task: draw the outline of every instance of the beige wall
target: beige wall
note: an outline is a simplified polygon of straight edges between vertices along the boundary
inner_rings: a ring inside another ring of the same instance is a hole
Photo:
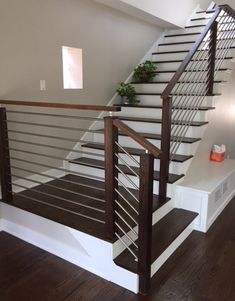
[[[144,22],[108,8],[91,0],[1,0],[0,21],[0,76],[1,80],[0,89],[0,97],[12,99],[44,100],[83,103],[106,104],[113,94],[118,82],[123,81],[161,33],[161,29],[155,27]],[[61,45],[82,48],[84,57],[84,90],[67,91],[63,90],[61,51]],[[39,79],[45,79],[47,84],[47,91],[39,92]]]
[[[163,30],[138,19],[127,15],[90,0],[1,0],[0,13],[0,99],[28,100],[86,104],[106,105],[113,95],[119,82],[125,80],[135,66],[161,34]],[[84,90],[63,90],[62,61],[61,49],[62,45],[83,48],[84,84]],[[16,144],[15,147],[57,156],[65,158],[68,152],[56,152],[51,149]],[[82,132],[73,132],[69,133],[42,128],[39,132],[53,135],[63,135],[76,139],[80,138]],[[28,154],[17,153],[18,157],[48,164],[61,165],[61,162],[44,158],[39,159]],[[16,130],[24,130],[38,133],[38,128],[32,127],[21,127],[17,124],[10,124],[10,128]],[[32,141],[54,145],[57,142],[38,138],[26,138]],[[46,80],[47,91],[40,91],[39,85],[40,78]],[[61,141],[56,145],[72,149],[75,144]],[[41,120],[34,116],[30,118],[23,116],[21,119],[33,122]],[[83,121],[73,125],[83,128],[88,128],[89,124]],[[21,135],[9,135],[16,139],[27,139]],[[60,125],[65,123],[65,119],[53,121]],[[25,164],[17,162],[18,166],[29,167]],[[50,118],[43,121],[48,123],[53,122]],[[13,119],[20,117],[9,116]],[[83,111],[80,115],[84,115]]]

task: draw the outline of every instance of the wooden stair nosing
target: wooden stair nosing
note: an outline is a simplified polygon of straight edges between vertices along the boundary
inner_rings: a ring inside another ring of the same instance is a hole
[[[209,20],[212,18],[208,17],[200,17],[198,18],[194,18],[190,19],[190,21],[194,21],[203,20]]]
[[[178,42],[164,43],[158,44],[158,46],[168,46],[177,45],[188,44],[192,44],[196,42],[194,41],[184,41],[182,42]]]
[[[193,25],[185,26],[185,29],[194,28],[203,27],[207,26],[204,24],[202,25]]]
[[[153,226],[152,233],[152,244],[151,259],[151,263],[154,263],[155,261],[177,238],[194,220],[199,214],[181,209],[174,209],[164,217],[157,223]],[[113,260],[119,266],[128,270],[132,272],[137,273],[137,264],[134,260],[131,253],[126,249],[118,257]],[[136,250],[132,244],[129,248]]]
[[[73,160],[71,160],[70,163],[74,164],[78,164],[95,168],[102,169],[104,170],[105,166],[104,161],[93,159],[83,157]],[[179,175],[173,174],[169,174],[169,178],[168,182],[169,184],[173,184],[184,176],[183,174]],[[125,174],[135,176],[135,175],[127,166],[123,165],[119,165],[119,167]],[[159,181],[160,177],[159,171],[154,171],[154,179],[155,181]],[[139,174],[139,168],[135,167],[131,167],[135,172],[135,173]]]
[[[200,32],[197,32],[193,33],[188,33],[174,34],[168,34],[164,36],[165,38],[172,37],[188,36],[193,35],[198,35],[202,33]]]
[[[181,63],[184,61],[181,59],[177,60],[173,60],[157,61],[152,61],[152,63],[156,64],[160,64],[165,63],[163,64],[170,63]],[[231,60],[234,58],[231,56],[226,56],[228,57],[224,57],[223,60]],[[190,62],[198,62],[199,60],[191,60]],[[207,59],[202,59],[204,60],[200,60],[200,61],[207,61]],[[215,59],[218,60],[220,60],[220,58]]]
[[[176,70],[161,70],[156,72],[159,74],[170,73],[175,73],[178,71]],[[206,70],[186,70],[183,72],[197,72],[204,71]],[[228,70],[228,68],[220,68],[216,71],[224,71]]]
[[[167,84],[170,82],[168,81],[152,81],[144,82],[136,81],[132,81],[131,84]],[[226,83],[226,81],[224,80],[214,80],[214,83]],[[179,81],[176,83],[180,84],[189,83],[193,83],[189,81]],[[197,83],[205,83],[202,81],[196,81],[198,82],[194,82]]]
[[[144,153],[146,152],[142,149],[133,148],[129,147],[123,147],[127,152],[134,156],[139,156]],[[182,163],[194,157],[191,155],[189,156],[185,155],[181,155],[177,154],[175,155],[174,156],[173,161],[176,162]],[[86,148],[90,148],[100,150],[104,150],[104,144],[100,143],[92,144],[93,143],[89,143],[81,145]],[[121,153],[125,153],[120,149],[119,152]]]
[[[138,105],[126,104],[114,104],[114,106],[127,107],[134,108],[138,108],[155,109],[162,109],[162,106],[160,105],[142,105],[136,104]],[[175,106],[171,107],[174,109],[181,110],[193,110],[197,109],[199,111],[203,111],[214,110],[215,108],[216,107],[202,106],[200,108],[190,107],[173,107]]]

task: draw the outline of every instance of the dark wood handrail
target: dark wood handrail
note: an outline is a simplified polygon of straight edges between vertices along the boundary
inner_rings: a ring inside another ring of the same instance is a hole
[[[7,105],[26,106],[32,107],[49,108],[65,109],[84,110],[101,111],[110,112],[114,112],[121,111],[121,107],[117,106],[110,106],[90,105],[70,104],[69,104],[45,102],[37,102],[27,101],[7,100],[0,100],[0,104],[3,105]]]
[[[196,52],[206,36],[216,20],[222,9],[221,7],[218,7],[213,15],[211,19],[208,23],[205,28],[197,39],[186,57],[176,72],[167,86],[163,92],[161,96],[163,100],[168,100],[169,97],[172,91],[183,73],[186,69]]]
[[[124,123],[120,120],[116,118],[114,118],[113,122],[114,126],[115,126],[119,129],[125,134],[132,138],[132,139],[138,143],[143,147],[156,158],[159,158],[161,154],[161,150],[151,143],[146,139],[142,136],[129,127]]]

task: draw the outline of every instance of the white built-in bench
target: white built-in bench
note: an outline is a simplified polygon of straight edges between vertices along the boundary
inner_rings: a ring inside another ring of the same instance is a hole
[[[202,161],[195,167],[176,188],[176,207],[198,212],[199,215],[194,228],[199,231],[206,232],[231,200],[235,194],[235,160],[226,159],[223,163],[216,163],[208,161]]]

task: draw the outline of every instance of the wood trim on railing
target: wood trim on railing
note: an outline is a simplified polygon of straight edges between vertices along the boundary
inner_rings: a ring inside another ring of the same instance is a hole
[[[26,106],[32,107],[49,108],[65,109],[84,110],[103,111],[110,112],[114,112],[121,111],[121,107],[117,106],[107,106],[93,105],[89,105],[69,104],[60,103],[40,102],[24,101],[10,100],[0,100],[0,104],[3,105],[7,105]]]
[[[161,202],[165,202],[167,194],[167,186],[169,174],[170,152],[171,127],[172,102],[172,100],[169,96],[167,100],[163,102],[162,114],[161,141],[161,146],[162,154],[160,160],[160,171],[159,190],[159,197]]]
[[[130,137],[144,148],[150,152],[155,158],[159,158],[161,154],[161,151],[156,146],[151,143],[145,138],[136,132],[120,120],[118,119],[114,119],[113,122],[114,125],[124,133]]]
[[[218,22],[216,21],[212,24],[210,35],[209,49],[208,68],[208,73],[207,90],[207,94],[208,96],[213,95],[214,85],[215,63],[216,65],[216,54],[217,38],[218,26]]]
[[[178,81],[192,59],[194,55],[203,41],[209,31],[212,27],[218,16],[220,14],[221,8],[217,8],[214,14],[211,19],[208,23],[203,31],[197,39],[186,57],[167,86],[163,92],[161,96],[163,100],[167,100]]]
[[[118,198],[116,190],[118,190],[118,183],[116,179],[118,178],[118,171],[116,167],[118,164],[118,159],[116,155],[118,152],[118,147],[116,143],[118,140],[118,129],[114,126],[113,122],[115,119],[115,117],[104,117],[105,133],[104,137],[105,141],[105,199],[106,203],[105,218],[106,238],[110,240],[114,240],[116,227],[115,222],[116,213],[115,212],[117,209],[116,201]]]
[[[139,293],[146,295],[150,289],[151,277],[151,258],[152,236],[152,219],[153,197],[153,183],[154,163],[154,159],[153,155],[149,154],[142,154],[140,157],[140,181],[139,204],[139,233],[138,242],[139,240],[138,249],[138,263],[139,285]]]
[[[8,133],[7,124],[6,109],[4,108],[0,108],[0,174],[1,182],[2,200],[5,202],[10,203],[12,200],[12,179],[11,175],[10,158],[9,148]]]

